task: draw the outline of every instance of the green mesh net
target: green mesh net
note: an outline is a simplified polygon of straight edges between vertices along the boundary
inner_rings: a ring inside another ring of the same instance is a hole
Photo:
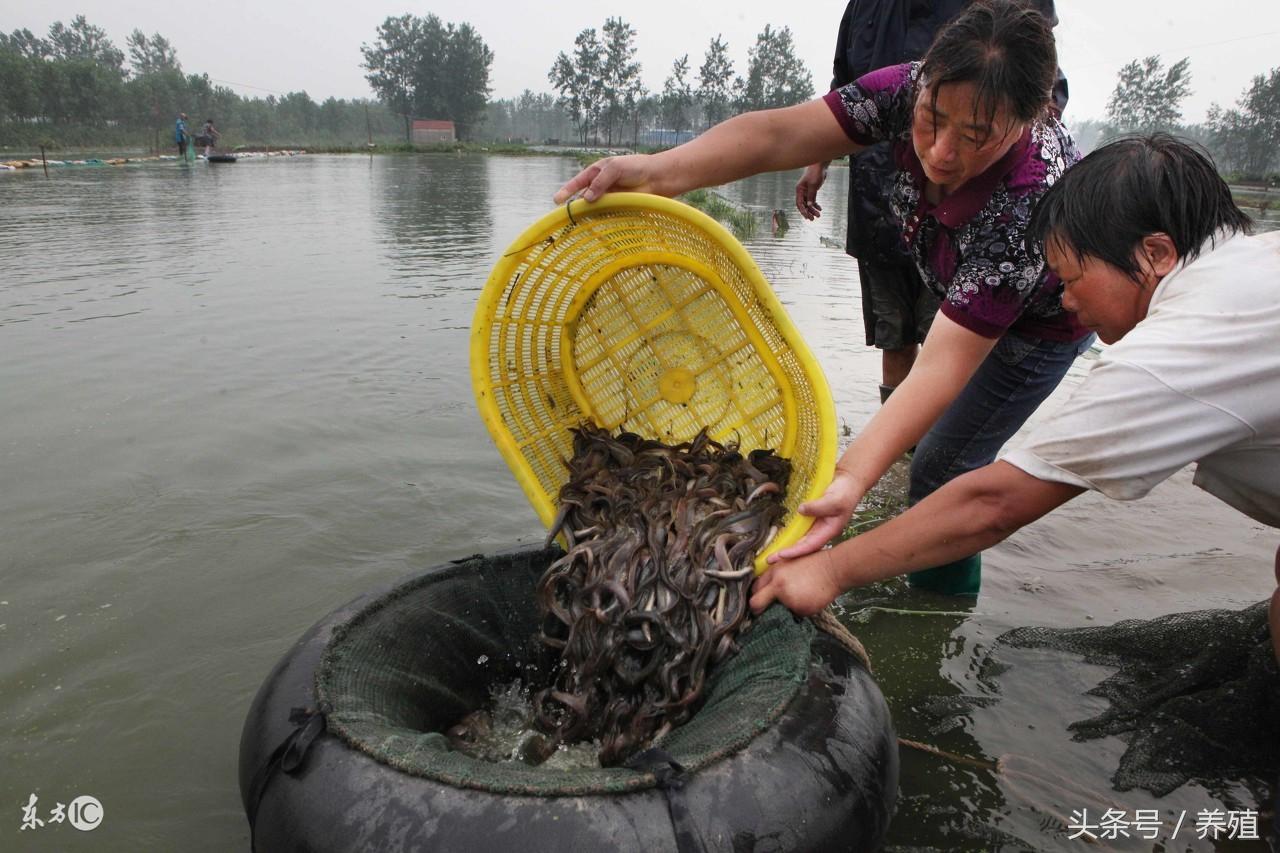
[[[1129,620],[1105,627],[1070,629],[1022,628],[1004,634],[1000,641],[1015,647],[1045,647],[1079,653],[1089,662],[1120,668],[1088,693],[1106,698],[1111,706],[1098,716],[1070,725],[1078,741],[1118,734],[1128,745],[1112,781],[1118,791],[1141,788],[1161,797],[1193,778],[1228,779],[1258,774],[1273,777],[1280,768],[1280,679],[1268,628],[1266,601],[1240,611],[1212,610],[1175,614],[1148,621]]]
[[[368,604],[333,635],[317,674],[317,698],[333,706],[328,718],[329,730],[360,751],[403,772],[453,785],[501,793],[549,796],[615,793],[654,787],[654,775],[624,768],[565,770],[479,760],[452,749],[443,732],[488,699],[492,685],[513,681],[542,660],[543,651],[535,638],[540,620],[534,597],[535,584],[549,563],[563,552],[554,549],[468,559],[415,580]],[[706,703],[692,719],[657,743],[689,771],[697,770],[742,748],[777,720],[808,676],[813,625],[807,620],[797,620],[781,607],[773,607],[759,618],[742,639],[740,651],[710,674]]]

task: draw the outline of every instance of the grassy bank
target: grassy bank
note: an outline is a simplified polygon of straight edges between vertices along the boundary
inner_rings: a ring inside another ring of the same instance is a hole
[[[1237,205],[1246,210],[1255,210],[1265,215],[1266,212],[1280,210],[1280,193],[1267,193],[1233,189],[1233,197]]]
[[[406,153],[479,153],[524,156],[560,156],[575,157],[583,167],[605,156],[617,153],[629,153],[629,149],[608,149],[587,147],[534,145],[519,143],[485,142],[468,142],[457,141],[426,144],[390,143],[375,143],[371,145],[325,145],[297,146],[313,153],[351,154],[356,153],[393,154]]]
[[[291,150],[315,154],[367,154],[372,155],[409,154],[485,154],[509,156],[552,156],[575,157],[583,167],[607,154],[598,149],[539,146],[511,143],[443,142],[433,144],[379,143],[361,145],[343,144],[245,144],[221,146],[219,150],[236,153]],[[54,145],[46,148],[45,154],[50,160],[103,159],[122,157],[137,157],[176,153],[173,147],[137,146],[105,144],[100,146],[78,145]],[[0,161],[38,159],[42,154],[38,146],[0,146]]]
[[[429,154],[450,153],[486,153],[512,155],[532,155],[546,153],[522,144],[481,143],[456,141],[427,144],[391,143],[375,143],[371,145],[298,145],[309,153],[336,154],[392,154],[415,153]]]
[[[728,226],[735,236],[741,239],[748,239],[756,234],[758,227],[757,215],[747,208],[737,205],[715,191],[707,189],[698,189],[680,196],[680,200],[700,210]]]

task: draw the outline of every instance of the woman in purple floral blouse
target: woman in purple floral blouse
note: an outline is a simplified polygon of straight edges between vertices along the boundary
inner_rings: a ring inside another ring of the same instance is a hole
[[[1050,24],[1037,12],[1015,0],[979,0],[940,33],[922,62],[882,68],[805,105],[738,115],[685,144],[658,154],[606,158],[586,168],[554,196],[560,204],[579,191],[590,202],[609,190],[643,191],[669,196],[763,172],[797,168],[852,153],[878,141],[890,141],[898,167],[889,196],[893,219],[925,282],[938,294],[942,305],[911,373],[857,436],[838,462],[835,477],[823,496],[799,508],[816,519],[808,535],[770,560],[798,560],[822,547],[844,528],[863,495],[905,451],[914,446],[909,497],[914,504],[954,477],[991,462],[1002,445],[1052,391],[1093,335],[1061,307],[1061,283],[1046,269],[1042,249],[1024,239],[1035,202],[1078,156],[1069,134],[1048,110],[1057,61]],[[977,594],[980,580],[980,555],[912,574],[912,584],[955,594]]]

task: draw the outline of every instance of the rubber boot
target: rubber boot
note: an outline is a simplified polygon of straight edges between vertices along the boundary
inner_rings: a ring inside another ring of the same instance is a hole
[[[908,574],[908,582],[911,587],[951,595],[977,597],[981,582],[981,555],[977,554],[946,564]]]

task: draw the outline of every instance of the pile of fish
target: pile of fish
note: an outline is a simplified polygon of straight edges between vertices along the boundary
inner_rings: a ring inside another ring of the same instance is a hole
[[[600,741],[600,765],[612,767],[692,716],[702,703],[708,669],[731,655],[750,618],[748,604],[755,555],[771,541],[785,512],[783,501],[791,464],[768,449],[742,455],[735,446],[717,443],[703,430],[693,440],[673,446],[625,432],[615,435],[586,424],[576,430],[568,480],[559,494],[560,511],[548,539],[563,533],[568,552],[549,567],[539,582],[538,597],[544,612],[542,640],[559,658],[549,686],[534,694],[534,723],[556,743]]]

